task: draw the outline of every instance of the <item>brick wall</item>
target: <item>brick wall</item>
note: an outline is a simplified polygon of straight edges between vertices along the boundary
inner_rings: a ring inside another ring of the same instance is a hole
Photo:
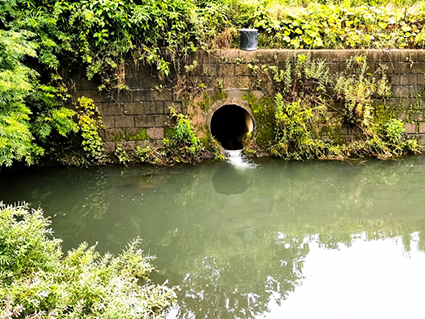
[[[368,58],[369,73],[375,71],[380,64],[386,64],[388,77],[392,88],[392,95],[385,103],[393,109],[397,117],[406,121],[406,128],[409,135],[418,138],[421,144],[425,146],[425,104],[422,96],[425,91],[425,50],[316,50],[312,51],[302,50],[260,50],[256,51],[223,50],[212,53],[198,52],[192,56],[192,62],[196,60],[196,66],[188,73],[182,69],[179,74],[188,74],[184,82],[179,82],[175,70],[167,81],[160,81],[155,69],[141,65],[129,59],[125,65],[125,80],[130,90],[110,93],[99,92],[98,87],[99,83],[87,80],[72,73],[70,75],[74,98],[84,96],[92,98],[102,113],[106,129],[103,136],[107,151],[112,153],[117,144],[121,144],[124,150],[133,149],[138,145],[157,144],[161,142],[165,128],[169,126],[168,109],[173,104],[177,111],[190,114],[198,127],[204,127],[215,107],[231,102],[242,106],[247,104],[242,100],[243,95],[254,90],[264,95],[271,94],[268,83],[263,83],[261,88],[255,87],[255,77],[248,65],[250,63],[275,65],[283,67],[288,56],[293,63],[294,54],[310,54],[313,59],[325,59],[333,77],[345,69],[345,61],[351,56],[363,54]],[[227,100],[219,101],[216,97],[220,90],[226,92]],[[209,107],[202,109],[198,106],[202,103],[208,103]]]

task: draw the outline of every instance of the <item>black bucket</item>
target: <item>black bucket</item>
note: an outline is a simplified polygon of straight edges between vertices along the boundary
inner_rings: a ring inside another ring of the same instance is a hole
[[[258,30],[256,29],[240,29],[240,48],[241,50],[252,51],[257,50],[258,40]]]

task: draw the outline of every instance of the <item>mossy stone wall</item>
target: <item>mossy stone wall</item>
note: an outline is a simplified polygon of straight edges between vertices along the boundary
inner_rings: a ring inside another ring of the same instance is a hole
[[[164,136],[164,128],[169,126],[169,107],[173,105],[176,110],[190,115],[194,124],[201,133],[207,128],[207,120],[211,115],[211,105],[216,109],[221,100],[223,105],[231,103],[246,107],[246,101],[244,97],[251,93],[258,97],[271,95],[272,83],[263,82],[259,84],[252,66],[272,65],[284,68],[287,58],[293,63],[296,54],[311,54],[312,59],[325,59],[332,76],[336,78],[339,72],[345,71],[346,61],[350,56],[367,55],[369,72],[374,72],[380,64],[385,64],[393,95],[384,102],[395,112],[397,118],[405,120],[408,135],[417,138],[421,144],[425,146],[425,50],[263,50],[253,51],[231,50],[220,50],[212,53],[198,52],[191,57],[192,68],[186,69],[176,66],[167,80],[161,80],[154,68],[140,64],[129,58],[121,71],[129,90],[108,92],[98,90],[99,83],[95,81],[88,81],[77,72],[70,73],[72,94],[75,99],[82,96],[92,98],[102,114],[105,127],[103,137],[108,154],[113,152],[118,144],[122,145],[123,150],[135,149],[138,145],[159,144]]]

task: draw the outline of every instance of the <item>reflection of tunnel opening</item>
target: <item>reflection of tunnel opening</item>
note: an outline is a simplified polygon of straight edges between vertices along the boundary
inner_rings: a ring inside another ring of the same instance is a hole
[[[248,112],[240,106],[234,105],[225,105],[218,109],[212,116],[210,125],[211,133],[221,144],[226,150],[238,150],[243,148],[242,140],[246,133],[250,132],[254,129],[254,124],[252,118]]]

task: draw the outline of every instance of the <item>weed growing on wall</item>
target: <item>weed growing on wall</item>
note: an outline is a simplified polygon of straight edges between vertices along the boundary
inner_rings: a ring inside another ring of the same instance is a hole
[[[279,92],[276,96],[275,107],[276,129],[275,142],[271,149],[273,155],[286,158],[298,160],[317,158],[323,156],[325,143],[320,137],[320,112],[323,111],[323,105],[316,106],[306,105],[300,100],[290,103],[284,101],[282,96]]]
[[[375,156],[382,159],[401,155],[407,152],[419,152],[418,141],[406,139],[404,124],[401,120],[396,120],[391,112],[383,107],[378,107],[385,97],[391,95],[384,68],[380,68],[374,73],[368,73],[366,57],[360,56],[348,59],[346,70],[340,74],[335,84],[330,78],[328,69],[323,61],[313,61],[309,55],[300,54],[294,57],[296,62],[292,64],[289,56],[283,69],[273,66],[251,67],[258,77],[267,77],[274,80],[275,99],[273,106],[266,106],[254,101],[249,101],[259,126],[256,135],[260,145],[267,148],[272,155],[286,159],[301,160],[319,158],[334,158],[341,159],[353,156]],[[262,140],[270,131],[262,122],[273,123],[273,138],[269,137],[267,145]],[[274,121],[263,120],[264,115],[273,111]],[[349,131],[354,140],[342,134],[342,130]]]
[[[372,74],[367,72],[367,63],[365,55],[350,58],[347,62],[346,70],[341,74],[336,83],[334,100],[339,104],[342,110],[342,123],[353,129],[364,143],[352,144],[352,148],[351,152],[374,156],[381,158],[387,158],[396,155],[401,155],[405,152],[415,152],[420,150],[417,141],[413,140],[405,139],[405,130],[403,121],[395,119],[393,114],[389,111],[385,112],[385,108],[379,105],[384,103],[384,98],[390,97],[391,93],[385,71],[385,66],[381,66]],[[386,112],[388,116],[383,116]]]
[[[332,156],[339,157],[339,150],[334,143],[322,137],[328,132],[339,126],[338,121],[332,122],[328,114],[329,102],[331,98],[330,88],[332,83],[328,69],[322,60],[312,60],[310,55],[295,55],[295,65],[290,64],[290,57],[287,58],[284,71],[272,66],[271,70],[276,87],[275,90],[279,92],[275,97],[274,114],[276,122],[275,136],[270,148],[272,155],[284,158],[300,160]]]
[[[70,166],[87,166],[104,164],[106,161],[106,157],[102,140],[99,132],[104,128],[103,125],[102,118],[98,109],[95,105],[92,99],[84,97],[79,97],[76,107],[76,123],[73,122],[77,127],[79,134],[65,144],[67,147],[63,147],[61,151],[56,154],[55,160],[63,165]]]
[[[179,163],[195,163],[200,161],[204,158],[208,157],[207,152],[203,144],[197,135],[187,115],[177,113],[173,107],[170,108],[170,122],[175,124],[167,129],[161,146],[148,145],[145,147],[137,146],[135,151],[123,151],[119,145],[115,153],[120,163],[127,164],[125,163],[136,162],[148,163],[156,165],[173,165]]]
[[[125,150],[122,149],[122,144],[118,144],[116,147],[116,148],[114,153],[120,164],[124,164],[125,165],[131,161],[131,160],[128,154]],[[140,148],[141,147],[137,148],[140,149]]]
[[[383,65],[373,74],[367,72],[367,61],[365,56],[358,56],[356,57],[351,57],[347,62],[346,70],[341,74],[336,82],[335,87],[336,102],[340,104],[343,114],[343,122],[351,126],[357,126],[366,130],[369,126],[373,115],[373,103],[377,104],[385,98],[390,97],[391,93]],[[380,75],[378,80],[376,75]]]
[[[81,130],[82,142],[81,144],[84,152],[84,158],[90,163],[94,164],[98,163],[102,163],[105,159],[104,150],[103,144],[98,131],[102,128],[102,118],[97,108],[94,104],[92,99],[84,97],[78,99],[79,104],[77,107],[78,111],[77,114],[78,120],[78,124]]]

